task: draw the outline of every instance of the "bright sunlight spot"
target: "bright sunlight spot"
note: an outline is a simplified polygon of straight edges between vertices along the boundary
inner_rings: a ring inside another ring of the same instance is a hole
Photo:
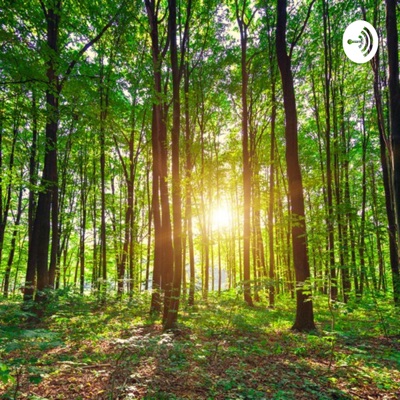
[[[211,220],[212,229],[215,230],[223,230],[229,228],[232,224],[232,216],[231,209],[227,206],[219,206],[219,207],[215,209],[212,211]]]

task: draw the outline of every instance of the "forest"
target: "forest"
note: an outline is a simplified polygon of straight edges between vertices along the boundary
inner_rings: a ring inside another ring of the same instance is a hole
[[[395,0],[222,0],[0,0],[0,399],[378,399],[400,399],[400,107],[399,48],[400,4]],[[377,30],[378,51],[369,62],[355,63],[345,57],[343,35],[347,26],[355,20],[367,21]]]

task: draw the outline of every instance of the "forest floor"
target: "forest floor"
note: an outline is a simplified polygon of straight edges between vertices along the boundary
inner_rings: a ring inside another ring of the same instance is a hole
[[[0,399],[94,399],[350,399],[400,399],[400,318],[387,299],[367,299],[351,307],[338,302],[329,312],[326,298],[315,299],[315,312],[318,331],[312,334],[296,333],[289,330],[294,316],[294,302],[289,299],[278,299],[276,309],[269,309],[264,306],[247,307],[232,293],[223,293],[221,298],[211,296],[207,303],[199,302],[193,309],[185,308],[180,312],[179,329],[176,333],[163,333],[159,320],[149,318],[149,299],[144,297],[109,302],[103,307],[93,298],[83,298],[69,291],[53,302],[48,314],[39,325],[29,326],[24,321],[28,315],[20,309],[20,301],[0,301]]]

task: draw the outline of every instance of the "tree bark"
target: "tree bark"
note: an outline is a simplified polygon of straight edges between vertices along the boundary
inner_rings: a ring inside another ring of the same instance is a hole
[[[170,50],[172,73],[172,87],[173,95],[172,99],[173,107],[172,136],[171,140],[172,154],[172,197],[173,219],[173,235],[174,257],[172,276],[172,280],[167,283],[164,314],[165,316],[164,323],[164,330],[172,329],[176,328],[180,298],[182,274],[182,232],[181,197],[180,166],[179,144],[180,142],[180,115],[181,111],[180,104],[180,71],[178,59],[177,38],[177,4],[176,0],[168,0],[169,16],[169,30]]]
[[[330,31],[328,6],[326,0],[322,0],[323,10],[324,42],[324,67],[325,89],[325,106],[326,128],[325,132],[326,148],[326,158],[327,198],[327,219],[328,243],[329,265],[330,291],[330,297],[334,302],[337,298],[337,285],[335,264],[334,243],[334,227],[332,177],[331,152],[331,120],[330,105],[331,65],[332,63],[330,47],[330,39],[329,35]]]
[[[37,111],[36,94],[34,90],[32,90],[32,142],[30,150],[29,167],[29,192],[28,215],[28,243],[30,243],[32,239],[33,226],[35,218],[36,208],[36,197],[34,188],[37,182],[37,162],[36,158],[37,150],[37,143],[38,131],[37,127],[38,121]],[[28,263],[25,277],[24,296],[24,300],[28,300],[33,299],[34,288],[36,283],[36,265]]]
[[[185,98],[184,102],[185,112],[185,140],[186,162],[186,195],[185,214],[187,229],[187,233],[189,253],[189,270],[190,274],[189,281],[190,279],[189,288],[188,305],[193,306],[194,304],[195,282],[195,268],[194,251],[192,217],[192,182],[191,184],[193,166],[192,155],[192,135],[190,125],[189,100],[189,89],[190,91],[189,80],[190,76],[188,63],[186,63],[184,73],[184,88]],[[183,268],[185,268],[184,264]]]
[[[272,92],[271,103],[272,101],[271,126],[271,137],[270,160],[269,187],[269,196],[270,194],[268,213],[268,229],[269,251],[269,306],[273,308],[275,305],[275,284],[274,280],[275,276],[275,263],[274,240],[274,224],[273,220],[274,216],[275,190],[275,148],[276,144],[275,133],[276,111],[276,101],[275,78],[275,74],[273,69],[271,66],[271,78],[273,79],[271,88]]]
[[[45,153],[42,180],[40,185],[41,187],[38,198],[38,203],[32,231],[31,241],[29,242],[28,259],[28,270],[36,269],[37,277],[37,288],[38,292],[36,298],[39,301],[44,300],[43,290],[49,286],[48,263],[48,259],[50,235],[50,222],[52,195],[56,192],[57,182],[57,135],[59,116],[59,97],[61,90],[56,64],[57,64],[59,27],[61,11],[61,1],[57,1],[54,8],[48,9],[45,16],[47,24],[47,43],[50,53],[47,63],[47,81],[46,97],[47,111],[46,134]],[[29,290],[24,299],[28,300],[31,298]],[[58,221],[53,226],[57,231]]]
[[[312,300],[309,291],[308,287],[306,291],[302,285],[307,285],[310,275],[307,251],[303,188],[298,152],[297,111],[292,71],[291,70],[291,59],[286,50],[286,27],[287,19],[286,0],[278,0],[277,5],[277,16],[276,47],[279,67],[282,81],[285,117],[286,158],[291,211],[293,221],[292,226],[292,235],[293,257],[297,286],[296,295],[297,306],[296,309],[296,318],[292,329],[300,331],[309,331],[315,329]]]
[[[389,97],[390,133],[392,148],[393,177],[395,212],[397,227],[397,250],[398,252],[400,247],[400,155],[400,95],[399,72],[398,39],[397,21],[396,0],[386,0],[386,18],[387,40],[389,76]],[[394,290],[395,304],[400,306],[400,283],[399,256],[397,251],[397,266],[391,262],[393,286]]]
[[[22,204],[23,190],[22,185],[19,190],[18,199],[17,212],[14,225],[14,229],[12,235],[10,250],[5,273],[4,284],[4,297],[6,298],[8,297],[10,280],[11,270],[13,263],[16,245],[16,241],[18,233],[18,227],[20,223],[22,212]]]
[[[0,178],[0,264],[1,264],[5,234],[10,208],[11,203],[12,185],[13,182],[11,178],[7,184],[5,193],[5,197],[3,200],[3,179],[1,175]],[[16,101],[14,112],[13,130],[10,153],[8,165],[7,165],[9,173],[12,173],[14,169],[15,150],[19,128],[19,119],[18,101]],[[0,174],[2,174],[3,154],[3,129],[1,125],[0,130]],[[2,205],[4,200],[4,206]]]
[[[247,54],[248,28],[248,24],[244,21],[246,1],[244,1],[242,10],[239,10],[239,5],[236,0],[236,15],[240,33],[241,53],[241,79],[242,87],[241,91],[242,113],[242,148],[243,170],[243,192],[244,196],[243,201],[244,212],[243,217],[243,273],[244,301],[250,306],[254,306],[251,295],[250,274],[250,255],[251,233],[251,170],[249,148],[248,109],[247,95],[248,89]]]
[[[79,251],[80,265],[80,292],[83,296],[84,291],[85,277],[85,249],[86,231],[87,209],[87,166],[86,168],[87,160],[87,154],[86,145],[84,144],[82,149],[81,156],[80,174],[81,182],[80,194],[81,210],[81,216],[80,239]]]
[[[164,99],[163,101],[161,66],[164,55],[160,50],[159,35],[158,29],[160,22],[158,14],[159,10],[155,0],[145,0],[146,7],[151,33],[150,31],[153,66],[153,73],[155,96],[153,107],[152,132],[152,143],[153,161],[152,172],[153,176],[152,191],[152,205],[155,236],[155,245],[151,312],[161,312],[160,290],[164,289],[165,282],[172,281],[172,276],[168,275],[173,272],[173,265],[174,259],[171,235],[172,231],[169,204],[169,197],[167,179],[168,175],[167,166],[167,142],[165,114],[166,109]]]
[[[108,105],[108,93],[109,89],[105,82],[103,59],[101,57],[100,74],[100,131],[99,139],[100,145],[100,165],[101,211],[100,238],[100,270],[99,276],[101,276],[101,299],[104,303],[106,300],[107,284],[107,263],[106,218],[105,182],[106,157],[105,152],[105,126],[107,117]]]

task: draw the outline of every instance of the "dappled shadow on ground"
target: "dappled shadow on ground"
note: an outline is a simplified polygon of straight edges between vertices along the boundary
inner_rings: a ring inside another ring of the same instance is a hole
[[[165,335],[157,335],[161,344],[153,354],[148,357],[143,353],[142,359],[135,364],[134,372],[129,361],[132,357],[127,349],[125,364],[121,363],[118,375],[123,389],[122,397],[157,399],[323,399],[398,399],[398,392],[384,387],[386,379],[395,380],[400,384],[400,372],[384,362],[375,365],[376,372],[352,365],[344,366],[330,358],[331,347],[329,343],[325,346],[314,347],[301,339],[293,344],[293,339],[297,335],[269,335],[228,333],[201,337],[189,332],[182,331],[177,337]],[[378,375],[386,369],[386,375]]]
[[[400,341],[398,337],[373,335],[360,337],[350,332],[327,332],[321,324],[319,333],[311,335],[290,332],[291,314],[283,309],[269,310],[263,307],[247,308],[236,302],[203,304],[188,311],[182,311],[180,329],[174,333],[163,333],[159,322],[147,318],[147,305],[135,313],[130,305],[111,305],[106,309],[89,308],[79,314],[73,310],[62,310],[39,328],[57,331],[62,337],[62,343],[55,342],[49,347],[38,346],[37,340],[27,341],[34,331],[27,331],[25,345],[0,356],[11,362],[19,361],[18,388],[12,382],[0,389],[0,398],[7,399],[18,392],[17,399],[83,399],[87,400],[132,399],[286,399],[344,399],[398,399],[400,392]]]

